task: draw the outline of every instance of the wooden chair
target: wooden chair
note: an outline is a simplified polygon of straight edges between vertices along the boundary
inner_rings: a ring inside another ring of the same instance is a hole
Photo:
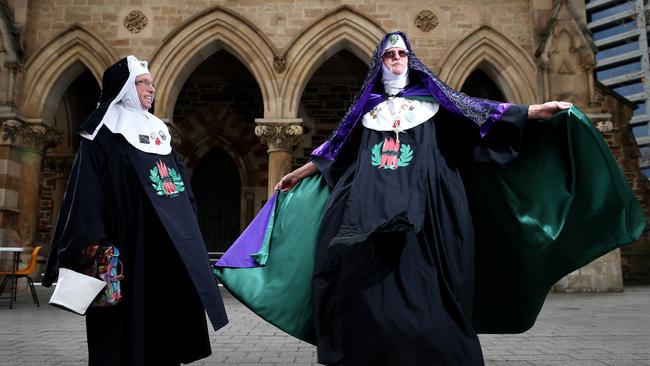
[[[34,301],[39,308],[40,306],[37,295],[35,289],[33,281],[29,276],[36,270],[37,262],[38,255],[42,248],[41,246],[36,246],[33,250],[27,266],[25,268],[17,270],[15,273],[10,271],[0,271],[0,275],[5,277],[0,285],[0,298],[6,286],[7,282],[12,281],[14,282],[14,289],[12,289],[12,301],[15,297],[15,288],[17,284],[17,280],[20,278],[26,278]]]

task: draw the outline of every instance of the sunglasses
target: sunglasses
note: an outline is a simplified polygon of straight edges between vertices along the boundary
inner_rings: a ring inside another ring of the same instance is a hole
[[[410,52],[407,50],[388,50],[390,51],[385,51],[382,55],[383,58],[393,58],[397,55],[402,58],[406,57],[410,55]]]

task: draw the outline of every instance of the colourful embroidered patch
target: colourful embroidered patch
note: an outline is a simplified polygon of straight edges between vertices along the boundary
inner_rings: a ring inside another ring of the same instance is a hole
[[[404,167],[408,166],[413,158],[413,154],[414,150],[408,144],[400,144],[400,142],[395,140],[391,137],[387,137],[381,142],[373,146],[371,153],[371,164],[379,168],[395,170],[399,167]]]
[[[150,170],[150,175],[149,177],[152,182],[153,187],[159,196],[165,195],[167,197],[176,197],[181,192],[185,190],[184,184],[179,174],[172,168],[168,168],[163,161],[159,160],[156,164],[156,166]]]

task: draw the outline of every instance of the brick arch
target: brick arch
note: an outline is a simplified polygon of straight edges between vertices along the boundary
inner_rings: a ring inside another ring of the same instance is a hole
[[[341,6],[317,20],[303,31],[290,43],[285,54],[288,65],[281,87],[283,97],[282,104],[282,117],[292,118],[297,116],[301,95],[315,71],[330,57],[343,49],[350,51],[362,60],[368,63],[379,40],[384,36],[385,32],[379,24],[362,14],[347,6]]]
[[[480,69],[493,79],[502,90],[509,101],[532,104],[538,102],[536,66],[530,55],[505,36],[486,24],[474,30],[451,46],[442,58],[439,76],[453,88],[460,89],[473,70]]]
[[[178,148],[179,153],[185,156],[185,162],[189,176],[202,158],[214,147],[220,147],[226,151],[234,161],[238,168],[243,186],[260,186],[259,177],[266,174],[267,158],[266,150],[255,135],[253,124],[245,122],[234,112],[229,109],[227,104],[215,103],[198,109],[187,117],[182,124],[175,125],[182,137],[182,141]]]
[[[275,80],[272,76],[274,72],[272,65],[276,52],[272,44],[264,34],[250,22],[236,13],[216,5],[190,18],[171,32],[163,41],[161,47],[155,51],[151,59],[150,69],[157,83],[155,114],[171,122],[176,100],[185,82],[198,65],[219,50],[225,49],[239,59],[249,70],[260,88],[265,114],[276,113],[277,88]]]
[[[30,57],[25,66],[24,98],[21,109],[27,118],[40,118],[46,123],[51,123],[58,104],[70,84],[86,69],[90,70],[100,85],[103,71],[117,61],[118,57],[112,49],[106,46],[108,44],[97,35],[80,25],[74,25],[43,44],[46,44]]]

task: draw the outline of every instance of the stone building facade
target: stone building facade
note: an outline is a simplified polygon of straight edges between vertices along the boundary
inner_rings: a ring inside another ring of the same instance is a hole
[[[375,45],[387,30],[405,30],[419,58],[453,87],[508,101],[530,104],[553,99],[571,100],[589,114],[608,142],[643,205],[648,208],[648,181],[638,170],[638,149],[629,127],[632,105],[594,80],[595,46],[585,25],[584,0],[497,0],[389,1],[285,0],[213,1],[205,0],[6,0],[0,3],[0,29],[2,45],[0,64],[0,246],[48,245],[78,141],[73,131],[96,104],[103,70],[129,53],[148,61],[157,86],[153,112],[171,127],[176,148],[183,155],[199,202],[200,223],[210,252],[222,252],[255,215],[280,177],[306,160],[311,150],[333,130],[362,81]],[[650,282],[650,244],[646,236],[637,244],[610,254],[559,282],[560,290],[622,290],[622,277]]]

